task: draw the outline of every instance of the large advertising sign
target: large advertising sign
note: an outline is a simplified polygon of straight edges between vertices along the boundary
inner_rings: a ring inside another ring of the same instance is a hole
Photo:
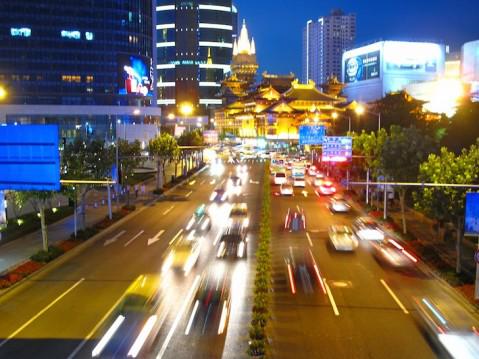
[[[363,81],[371,79],[379,78],[380,74],[380,51],[376,51],[351,57],[345,60],[344,77],[346,83],[351,83]]]
[[[323,143],[323,139],[326,134],[326,129],[324,125],[316,125],[312,126],[307,125],[299,127],[299,143],[301,146],[306,145],[320,145]]]
[[[58,129],[57,125],[21,125],[19,126],[0,126],[0,190],[34,191],[58,191],[60,188],[60,165]]]
[[[119,95],[151,96],[153,92],[153,71],[151,58],[135,55],[120,54],[118,57],[118,77]]]
[[[466,193],[465,220],[465,228],[464,226],[466,236],[479,236],[479,193]]]
[[[439,69],[444,59],[442,52],[442,48],[439,44],[427,43],[401,42],[384,42],[383,58],[385,65],[385,70],[389,73],[399,73],[404,74],[408,73],[413,74],[434,74],[439,71]]]
[[[325,136],[323,140],[322,155],[322,162],[344,162],[352,160],[352,137]]]

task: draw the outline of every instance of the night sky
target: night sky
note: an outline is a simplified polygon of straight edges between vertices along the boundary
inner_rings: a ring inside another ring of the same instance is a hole
[[[464,42],[479,40],[479,0],[358,0],[354,1],[340,0],[235,0],[235,4],[238,8],[241,23],[245,17],[251,35],[255,38],[261,71],[267,70],[271,73],[288,73],[292,71],[300,78],[301,73],[302,31],[308,19],[317,20],[320,16],[328,15],[333,8],[340,8],[347,13],[351,12],[357,14],[357,36],[356,43],[364,43],[379,39],[403,40],[408,39],[440,41],[449,45],[452,51],[458,51]]]

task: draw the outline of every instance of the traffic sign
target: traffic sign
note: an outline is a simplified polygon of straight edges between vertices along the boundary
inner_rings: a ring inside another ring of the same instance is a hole
[[[352,160],[352,138],[344,136],[326,136],[323,138],[322,159],[323,162],[346,162]]]

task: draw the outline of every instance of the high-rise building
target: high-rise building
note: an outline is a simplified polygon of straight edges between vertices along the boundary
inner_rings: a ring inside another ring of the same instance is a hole
[[[203,115],[208,113],[208,107],[221,105],[222,101],[217,95],[226,74],[230,72],[230,67],[233,51],[233,43],[237,33],[237,11],[231,0],[194,0],[190,1],[174,0],[157,0],[156,12],[157,16],[156,33],[156,44],[158,105],[165,109],[164,114],[168,115],[173,113],[181,115],[180,110],[184,103],[193,105],[195,115]]]
[[[74,137],[77,133],[106,135],[106,131],[113,134],[116,122],[133,122],[133,112],[138,123],[144,115],[159,113],[154,99],[153,74],[153,29],[152,24],[153,0],[110,0],[106,1],[22,0],[22,1],[0,1],[0,85],[6,89],[8,95],[0,104],[0,123],[60,123],[63,137]]]
[[[341,79],[342,54],[345,50],[351,47],[354,43],[356,35],[356,14],[345,14],[340,10],[333,10],[329,16],[321,17],[315,22],[311,20],[308,21],[303,31],[303,72],[302,79],[305,84],[310,80],[312,80],[319,85],[325,83],[329,77],[334,76]]]

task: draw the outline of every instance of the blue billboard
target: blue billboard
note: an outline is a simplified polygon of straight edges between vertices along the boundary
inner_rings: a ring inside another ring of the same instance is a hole
[[[58,191],[60,188],[60,165],[58,131],[57,125],[22,125],[20,126],[0,126],[0,190],[6,190],[29,191],[33,190],[42,191]]]
[[[301,146],[306,145],[320,145],[323,143],[323,139],[326,134],[326,127],[323,125],[307,125],[299,127],[299,143]]]
[[[352,157],[352,138],[344,136],[327,136],[323,138],[322,157],[322,162],[342,162],[351,161]]]
[[[479,236],[479,193],[466,193],[465,220],[465,225],[464,229],[465,231],[465,235],[470,236]]]

